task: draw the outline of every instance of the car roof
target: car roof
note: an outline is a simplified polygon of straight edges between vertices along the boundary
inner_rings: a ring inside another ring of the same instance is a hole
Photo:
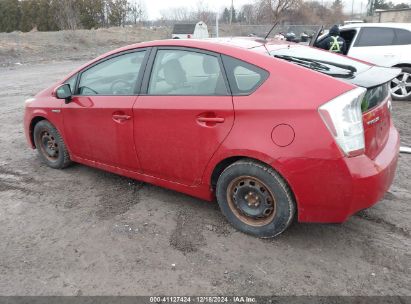
[[[291,42],[275,39],[270,39],[264,40],[263,38],[255,37],[224,37],[220,38],[194,39],[170,39],[158,40],[143,42],[126,46],[122,48],[112,51],[117,52],[121,50],[125,50],[144,47],[169,46],[174,46],[198,48],[208,49],[212,51],[217,47],[228,48],[232,48],[251,49],[264,46],[265,44],[276,45],[281,45],[290,44]]]
[[[363,27],[374,27],[393,28],[398,28],[411,30],[411,23],[351,23],[353,24],[348,24],[340,27],[340,29],[358,28]]]
[[[259,65],[259,60],[264,60],[268,57],[265,48],[265,43],[272,45],[284,46],[287,43],[276,39],[265,40],[261,38],[252,37],[236,38],[223,38],[201,39],[175,39],[157,40],[138,43],[122,47],[103,54],[82,66],[70,75],[100,60],[119,53],[137,49],[153,47],[183,47],[194,48],[217,53],[224,54],[242,59],[253,64]],[[287,44],[291,44],[289,41]]]
[[[257,51],[259,49],[264,49],[264,45],[274,45],[283,46],[295,43],[274,39],[263,40],[263,38],[253,37],[233,37],[231,38],[219,38],[197,39],[172,39],[156,40],[138,43],[126,46],[113,50],[98,57],[92,61],[96,61],[100,59],[120,52],[127,51],[138,48],[153,47],[165,47],[169,46],[178,47],[185,47],[201,49],[224,54],[229,54],[238,52],[242,52],[253,49]]]

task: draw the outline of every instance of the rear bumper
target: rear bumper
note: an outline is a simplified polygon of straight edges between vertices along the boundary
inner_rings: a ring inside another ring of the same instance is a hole
[[[371,207],[381,199],[392,184],[396,171],[400,142],[398,131],[391,125],[388,140],[384,148],[375,159],[370,159],[365,155],[349,158],[344,157],[336,160],[329,160],[307,159],[301,164],[304,168],[295,172],[287,178],[295,194],[298,206],[298,221],[303,222],[338,223],[343,222],[351,215],[363,209]]]

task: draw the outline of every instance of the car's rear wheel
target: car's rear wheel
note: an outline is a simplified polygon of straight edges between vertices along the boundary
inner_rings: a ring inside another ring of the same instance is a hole
[[[265,238],[269,237],[273,237],[283,232],[291,223],[294,217],[295,211],[295,203],[290,189],[282,177],[273,169],[258,162],[250,160],[240,160],[227,167],[222,173],[218,180],[216,190],[217,200],[221,210],[231,224],[240,231],[256,236]]]
[[[402,67],[402,71],[401,74],[392,80],[390,85],[391,89],[391,92],[393,99],[398,100],[410,100],[411,102],[411,68],[409,67]]]
[[[71,164],[71,162],[69,154],[65,144],[60,134],[57,130],[51,123],[46,120],[42,120],[35,125],[33,134],[34,138],[34,142],[39,154],[41,158],[49,167],[57,169],[61,169],[66,167]]]

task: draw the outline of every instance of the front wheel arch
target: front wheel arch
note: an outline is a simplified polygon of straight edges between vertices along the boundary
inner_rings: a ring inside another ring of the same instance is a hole
[[[397,64],[391,67],[395,68],[399,68],[406,67],[411,68],[411,64],[405,63],[399,63],[401,64]]]
[[[34,141],[34,129],[36,124],[43,120],[46,120],[46,118],[42,116],[35,116],[37,117],[33,117],[30,123],[29,130],[30,142],[32,146],[36,148]]]

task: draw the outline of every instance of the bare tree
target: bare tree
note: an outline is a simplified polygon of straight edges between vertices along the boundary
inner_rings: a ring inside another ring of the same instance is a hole
[[[256,16],[256,10],[253,4],[246,4],[242,6],[241,11],[241,12],[245,19],[245,22],[248,24],[253,24],[257,23]]]
[[[126,21],[127,16],[128,2],[127,0],[109,0],[108,2],[107,0],[108,8],[108,18],[110,25],[119,26],[124,26]]]
[[[216,13],[211,10],[208,6],[208,5],[204,3],[205,2],[201,0],[197,2],[197,6],[196,10],[192,15],[192,19],[194,19],[196,21],[202,21],[206,23],[206,24],[214,22],[214,21],[216,18]]]
[[[173,8],[168,8],[160,11],[161,17],[163,20],[176,21],[189,21],[192,15],[192,12],[186,7],[171,7]]]
[[[129,18],[132,23],[135,24],[139,23],[145,20],[147,16],[146,14],[146,10],[145,3],[141,0],[132,0],[134,1],[129,1],[128,12]]]
[[[257,5],[257,12],[258,20],[272,24],[278,24],[286,18],[288,12],[298,8],[301,4],[303,0],[261,0],[256,3]]]
[[[76,4],[76,0],[61,0],[57,1],[54,1],[53,5],[55,6],[55,15],[56,23],[60,29],[64,29],[75,30],[78,28],[79,20],[79,13]]]

